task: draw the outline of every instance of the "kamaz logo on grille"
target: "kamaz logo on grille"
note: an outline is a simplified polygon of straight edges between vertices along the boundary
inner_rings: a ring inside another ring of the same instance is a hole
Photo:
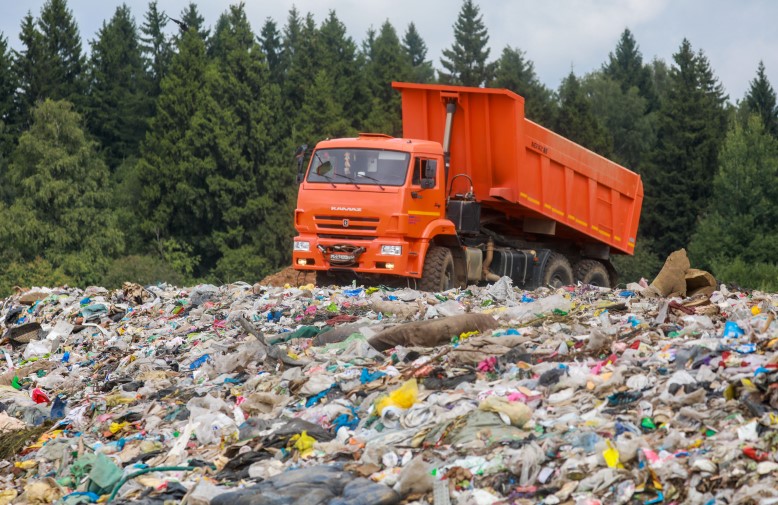
[[[361,212],[363,208],[348,207],[332,206],[330,210],[335,211],[356,212]]]
[[[347,228],[349,225],[349,220],[347,219],[343,219],[342,223],[344,228]]]

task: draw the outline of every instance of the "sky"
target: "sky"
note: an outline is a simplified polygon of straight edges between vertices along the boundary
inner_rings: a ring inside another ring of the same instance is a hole
[[[778,2],[773,0],[559,0],[475,0],[489,34],[490,60],[497,60],[506,45],[522,50],[533,63],[539,80],[554,91],[571,70],[579,77],[600,68],[614,50],[624,29],[630,28],[646,63],[656,58],[672,64],[672,55],[677,52],[684,38],[688,39],[695,51],[702,50],[733,103],[742,99],[755,75],[760,59],[765,64],[768,78],[774,87],[778,87],[778,32],[774,26],[778,13]],[[281,30],[293,4],[302,14],[311,13],[319,25],[332,9],[345,25],[349,34],[359,46],[371,27],[377,30],[388,19],[402,38],[409,23],[413,22],[427,45],[427,58],[439,70],[442,51],[454,43],[453,28],[462,4],[455,0],[246,0],[245,8],[253,29],[257,34],[267,18],[272,18]],[[142,24],[149,0],[69,0],[68,4],[78,24],[86,50],[104,21],[109,20],[120,3],[129,4],[138,25]],[[0,0],[0,30],[13,48],[19,49],[18,35],[21,21],[29,10],[37,18],[44,0]],[[196,3],[208,26],[212,26],[234,0],[201,0]],[[177,17],[190,0],[158,0],[158,7],[172,17]]]

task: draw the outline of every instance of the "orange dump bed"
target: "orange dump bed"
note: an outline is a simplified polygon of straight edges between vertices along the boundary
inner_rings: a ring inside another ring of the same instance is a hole
[[[551,219],[556,223],[555,235],[585,242],[596,242],[608,244],[613,252],[633,254],[643,197],[643,186],[639,175],[525,118],[523,98],[508,90],[404,83],[392,83],[402,94],[403,137],[407,138],[432,140],[443,143],[447,102],[456,102],[450,147],[451,157],[449,180],[461,172],[472,177],[476,197],[484,206],[497,209],[515,218]],[[468,189],[466,179],[457,178],[453,191],[461,193]]]

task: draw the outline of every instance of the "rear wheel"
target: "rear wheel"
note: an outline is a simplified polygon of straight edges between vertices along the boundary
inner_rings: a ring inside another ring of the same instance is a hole
[[[435,292],[444,291],[453,288],[455,283],[454,262],[452,253],[449,248],[433,246],[429,248],[426,256],[421,279],[419,285],[419,290]]]
[[[605,266],[600,261],[589,259],[583,259],[576,263],[574,271],[574,277],[576,281],[584,284],[588,284],[600,287],[610,287],[610,276]]]
[[[554,288],[558,288],[573,284],[573,272],[570,263],[565,256],[558,253],[551,253],[547,261],[543,278],[543,285],[550,286]]]

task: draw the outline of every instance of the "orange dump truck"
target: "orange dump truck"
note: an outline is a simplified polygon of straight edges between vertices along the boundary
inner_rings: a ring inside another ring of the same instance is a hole
[[[546,285],[558,287],[579,281],[600,286],[615,285],[615,272],[610,262],[611,254],[633,254],[643,196],[640,176],[524,118],[524,99],[509,90],[401,83],[392,84],[402,94],[403,139],[379,134],[361,134],[357,137],[320,141],[311,152],[306,171],[307,149],[298,149],[298,178],[300,184],[294,222],[298,235],[294,238],[293,265],[298,270],[316,271],[319,284],[346,284],[357,278],[367,283],[401,284],[432,292],[479,282],[493,282],[508,275],[515,285],[528,289]]]

